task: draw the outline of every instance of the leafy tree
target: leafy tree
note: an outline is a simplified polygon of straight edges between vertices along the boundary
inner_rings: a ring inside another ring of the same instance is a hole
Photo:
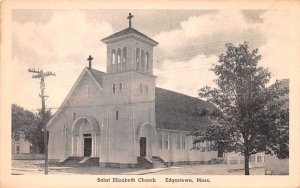
[[[19,139],[21,135],[23,130],[32,125],[35,124],[36,120],[36,118],[35,114],[15,104],[12,104],[12,137],[15,139]]]
[[[281,98],[288,93],[288,88],[281,88],[281,83],[278,81],[270,87],[266,87],[272,75],[268,70],[258,66],[258,63],[261,58],[257,49],[250,51],[247,41],[235,47],[231,42],[226,44],[226,53],[219,56],[219,63],[213,65],[212,71],[219,77],[215,81],[218,87],[212,88],[207,86],[199,90],[199,96],[206,99],[216,105],[219,109],[210,112],[210,116],[214,119],[213,123],[205,130],[193,132],[193,135],[198,136],[196,142],[202,142],[206,140],[214,142],[216,150],[222,149],[226,152],[240,152],[244,155],[245,163],[245,175],[249,175],[249,157],[259,152],[273,152],[280,158],[285,158],[289,156],[289,133],[288,124],[289,114],[288,107],[283,107],[288,99]]]
[[[39,112],[35,114],[13,103],[12,108],[12,135],[14,139],[18,139],[21,135],[22,133],[25,137],[25,139],[29,141],[33,146],[34,153],[35,152],[44,152],[44,140],[43,127],[41,114],[40,110]],[[51,115],[51,111],[47,110],[45,114],[46,122],[50,121]]]

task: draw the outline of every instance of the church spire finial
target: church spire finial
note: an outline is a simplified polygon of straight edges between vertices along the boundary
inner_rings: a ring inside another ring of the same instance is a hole
[[[134,17],[130,12],[129,15],[127,18],[129,21],[129,27],[131,27],[131,19]]]

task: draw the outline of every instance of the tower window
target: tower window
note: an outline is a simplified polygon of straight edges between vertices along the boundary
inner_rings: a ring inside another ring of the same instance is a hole
[[[123,66],[122,64],[122,70],[126,70],[127,58],[127,49],[125,46],[122,51],[123,58],[122,62]]]
[[[121,93],[123,90],[123,84],[121,83],[119,83],[119,89]]]
[[[115,116],[116,120],[119,120],[119,111],[117,109],[116,112]]]
[[[117,64],[116,67],[117,65],[117,70],[121,70],[121,51],[120,47],[117,51]]]
[[[112,50],[111,55],[111,66],[112,72],[114,72],[116,68],[116,51],[114,50]]]
[[[116,85],[117,84],[113,83],[113,86],[112,91],[114,95],[116,92]]]
[[[148,94],[148,85],[146,83],[145,88],[145,93]]]
[[[149,52],[146,52],[145,61],[145,72],[149,72]]]

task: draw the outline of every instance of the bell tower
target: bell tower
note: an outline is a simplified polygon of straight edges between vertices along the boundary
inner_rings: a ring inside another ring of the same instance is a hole
[[[153,49],[158,43],[146,35],[140,32],[132,27],[132,21],[133,15],[130,13],[127,18],[129,22],[128,28],[113,34],[101,40],[107,45],[107,72],[103,77],[103,98],[105,109],[107,126],[109,131],[102,130],[102,134],[112,135],[103,138],[108,138],[102,141],[113,144],[113,150],[109,144],[102,148],[102,153],[109,153],[109,155],[103,156],[99,156],[106,160],[116,163],[122,162],[128,164],[137,164],[137,159],[140,155],[140,142],[137,138],[137,131],[141,125],[146,123],[155,128],[155,82],[156,76],[153,75]],[[151,151],[152,143],[148,142],[148,154],[152,153]]]
[[[133,16],[130,12],[127,18],[129,21],[129,27],[123,30],[109,36],[101,40],[107,44],[107,73],[123,72],[128,71],[136,71],[145,74],[153,74],[153,47],[157,45],[158,43],[149,37],[133,28],[132,27],[132,20]]]

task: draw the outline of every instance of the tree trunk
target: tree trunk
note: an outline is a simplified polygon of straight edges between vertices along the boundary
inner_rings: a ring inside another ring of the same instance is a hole
[[[244,167],[245,171],[245,175],[250,175],[249,170],[249,155],[250,154],[246,153],[245,152],[244,157],[245,161],[244,159],[245,163],[244,161],[245,166]]]

